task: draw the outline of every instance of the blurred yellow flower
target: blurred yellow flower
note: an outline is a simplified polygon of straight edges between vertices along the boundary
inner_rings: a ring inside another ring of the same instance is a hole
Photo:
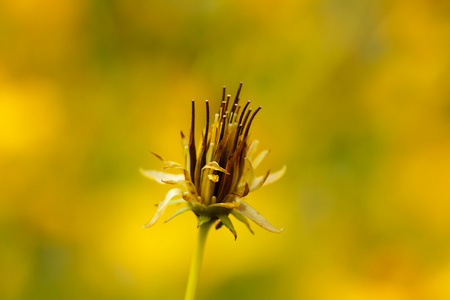
[[[217,221],[216,229],[224,225],[237,237],[234,227],[229,217],[229,213],[246,225],[252,233],[247,217],[266,230],[277,233],[282,231],[273,226],[251,206],[242,200],[251,192],[263,186],[276,181],[285,174],[286,166],[274,173],[268,171],[262,176],[256,176],[255,171],[269,151],[263,151],[256,155],[258,140],[251,140],[249,134],[252,123],[261,106],[252,113],[249,100],[243,108],[238,104],[242,83],[241,83],[234,100],[231,100],[224,86],[221,105],[214,117],[214,121],[210,124],[209,103],[206,99],[206,127],[203,131],[201,140],[196,147],[195,142],[195,103],[192,99],[192,115],[189,139],[181,132],[181,137],[185,160],[184,165],[169,161],[157,154],[152,153],[165,164],[163,170],[174,170],[176,174],[154,170],[141,170],[145,176],[159,183],[176,186],[167,193],[164,199],[159,203],[157,211],[153,217],[144,227],[150,227],[159,219],[168,205],[182,202],[188,204],[178,210],[166,222],[186,211],[193,211],[198,218],[198,227],[205,223]]]

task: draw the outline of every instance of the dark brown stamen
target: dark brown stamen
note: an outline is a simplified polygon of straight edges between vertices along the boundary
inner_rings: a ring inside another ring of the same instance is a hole
[[[195,137],[195,102],[196,101],[192,100],[192,111],[191,124],[191,128],[189,144],[189,150],[191,163],[190,170],[191,177],[194,176],[195,172],[196,162],[196,156]]]
[[[224,101],[222,101],[221,104],[219,111],[219,115],[220,115],[224,114],[225,110],[225,108],[224,110],[226,102]]]
[[[236,110],[234,114],[234,118],[233,122],[237,122],[237,118],[239,114],[241,106],[239,105],[238,105]]]
[[[221,130],[219,141],[219,142],[222,141],[223,138],[226,125],[225,121],[226,119],[226,115],[223,115],[222,117],[222,121],[220,122]]]
[[[259,106],[253,114],[247,126],[245,131],[244,138],[248,136],[248,133],[253,120],[256,115],[261,109],[263,107]]]
[[[235,119],[235,111],[238,105],[237,103],[235,104],[234,104],[230,114],[229,120],[229,124],[230,124],[234,121],[232,120]]]
[[[251,101],[249,100],[248,100],[242,111],[239,121],[239,124],[242,124],[242,121],[245,114],[246,110],[249,105]]]
[[[238,103],[239,99],[239,97],[242,87],[243,83],[241,81],[237,92],[237,93],[235,97],[234,104]]]
[[[247,121],[252,110],[250,107],[249,110],[248,110],[243,122],[239,124],[238,130],[237,133],[238,136],[241,135],[242,131],[244,128]]]
[[[243,122],[239,124],[243,124],[241,125],[245,126],[250,115],[252,110],[250,107],[249,110],[248,110]]]
[[[228,109],[228,104],[231,97],[231,95],[227,95],[225,102],[227,102],[225,104],[224,111],[227,111]]]
[[[226,100],[225,99],[226,91],[226,86],[223,86],[222,97],[222,101]]]
[[[239,100],[239,96],[242,86],[242,82],[241,82],[237,92],[237,94],[234,101],[232,111],[231,109],[231,113],[233,114],[233,117],[235,112],[236,106],[238,104]]]
[[[233,147],[231,153],[232,153],[236,150],[237,144],[239,137],[239,133],[242,129],[243,125],[241,124],[239,124],[238,128],[236,130],[235,138],[233,143]]]
[[[208,147],[207,144],[208,139],[209,125],[209,101],[207,100],[205,101],[206,105],[206,122],[205,133],[204,144],[207,150]]]

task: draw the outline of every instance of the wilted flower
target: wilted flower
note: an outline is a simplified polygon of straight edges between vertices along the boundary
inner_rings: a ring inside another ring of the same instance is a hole
[[[202,136],[197,146],[195,142],[195,103],[192,99],[192,115],[189,139],[181,132],[181,137],[185,161],[184,165],[169,161],[157,154],[152,153],[165,164],[163,170],[174,170],[176,174],[162,171],[150,170],[141,171],[145,176],[160,183],[174,186],[160,203],[154,216],[144,227],[150,227],[159,219],[168,205],[182,202],[187,204],[173,214],[166,222],[186,211],[193,211],[198,218],[198,226],[211,221],[217,221],[216,229],[224,225],[236,236],[236,232],[230,219],[229,214],[245,224],[253,234],[247,219],[248,218],[266,230],[277,233],[281,231],[273,226],[253,208],[243,200],[249,193],[263,186],[278,180],[285,172],[285,167],[274,173],[268,171],[262,176],[255,176],[255,170],[270,151],[266,150],[256,154],[259,141],[250,139],[250,129],[253,121],[261,106],[254,111],[249,107],[250,99],[242,108],[239,104],[239,97],[242,86],[241,82],[233,102],[224,87],[221,105],[211,125],[208,99],[206,102],[206,127],[202,132]]]

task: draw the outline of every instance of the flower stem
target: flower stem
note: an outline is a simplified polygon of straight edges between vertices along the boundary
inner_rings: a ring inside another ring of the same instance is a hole
[[[185,300],[194,300],[198,282],[203,256],[206,239],[209,230],[213,222],[208,222],[203,224],[199,227],[199,231],[198,236],[196,247],[194,252],[190,270],[188,280],[186,292],[185,296]]]

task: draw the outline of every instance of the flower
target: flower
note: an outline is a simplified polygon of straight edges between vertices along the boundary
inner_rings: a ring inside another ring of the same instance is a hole
[[[210,125],[210,112],[208,99],[206,102],[206,126],[202,133],[202,138],[196,147],[195,140],[195,101],[192,99],[192,115],[189,139],[181,132],[181,137],[185,161],[184,165],[169,161],[159,155],[152,152],[158,159],[165,163],[163,171],[151,170],[142,170],[143,175],[159,183],[174,186],[160,203],[154,216],[144,227],[150,227],[159,219],[168,205],[181,202],[187,204],[174,213],[166,222],[187,211],[193,211],[198,218],[197,227],[208,222],[217,221],[216,229],[224,225],[237,237],[234,227],[229,217],[230,214],[247,226],[252,233],[248,219],[265,229],[271,232],[277,233],[282,231],[273,226],[253,208],[243,200],[249,193],[282,177],[286,169],[285,165],[280,171],[272,173],[268,171],[262,176],[256,176],[255,171],[269,151],[263,151],[256,155],[257,148],[259,141],[250,139],[250,128],[255,117],[260,110],[260,105],[253,113],[250,107],[250,100],[242,107],[238,104],[242,84],[241,82],[233,102],[231,96],[226,94],[226,87],[223,88],[222,101],[218,112],[214,117],[214,121]]]

